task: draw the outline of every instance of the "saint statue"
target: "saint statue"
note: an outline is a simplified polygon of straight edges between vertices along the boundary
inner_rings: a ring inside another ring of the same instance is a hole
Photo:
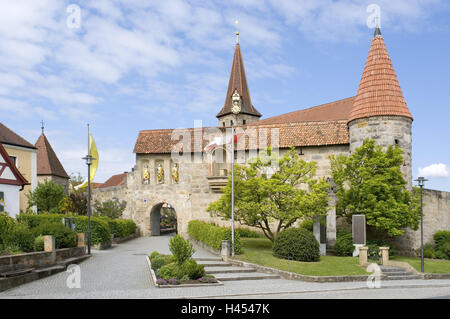
[[[174,183],[178,183],[179,181],[179,168],[177,163],[175,163],[171,170],[172,175],[172,179]]]
[[[161,164],[159,164],[157,170],[157,182],[160,183],[164,183],[164,170]]]
[[[145,184],[149,184],[150,179],[150,175],[148,170],[148,166],[145,166],[143,173],[143,183]]]

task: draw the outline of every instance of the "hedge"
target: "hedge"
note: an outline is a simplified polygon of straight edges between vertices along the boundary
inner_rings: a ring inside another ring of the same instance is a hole
[[[91,216],[91,242],[94,244],[105,243],[109,241],[112,233],[116,237],[126,237],[136,232],[137,227],[133,220],[117,219],[113,219],[106,217]],[[77,232],[87,234],[88,228],[88,217],[86,216],[55,214],[19,214],[16,219],[21,223],[25,224],[30,228],[35,228],[44,223],[62,223],[62,218],[67,217],[75,218]]]
[[[222,240],[229,240],[231,243],[231,229],[229,228],[217,226],[216,225],[197,220],[193,220],[188,223],[188,234],[193,238],[211,247],[216,250],[221,250]],[[241,252],[240,237],[239,232],[235,232],[235,254],[239,254]]]
[[[311,232],[304,228],[289,228],[278,234],[274,241],[273,250],[274,256],[283,259],[291,259],[296,261],[311,262],[320,261],[319,244],[312,232]]]

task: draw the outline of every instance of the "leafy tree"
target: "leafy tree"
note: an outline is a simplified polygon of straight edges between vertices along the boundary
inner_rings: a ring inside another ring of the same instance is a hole
[[[327,191],[330,185],[322,179],[315,179],[316,163],[303,161],[293,148],[278,161],[278,169],[274,169],[271,165],[274,155],[269,149],[261,156],[250,162],[248,166],[235,165],[235,220],[245,225],[261,228],[267,238],[273,241],[278,233],[284,229],[291,227],[299,218],[311,217],[315,215],[326,215],[328,204]],[[231,176],[224,190],[224,194],[218,201],[211,203],[207,210],[213,215],[221,216],[225,219],[231,219]],[[275,225],[274,231],[271,226],[274,221]]]
[[[38,185],[32,193],[31,191],[27,194],[28,202],[28,210],[33,206],[37,206],[38,213],[46,212],[47,213],[60,213],[60,206],[66,197],[65,190],[63,186],[55,183],[53,180],[47,180],[42,183],[38,183]]]
[[[119,218],[121,217],[123,212],[125,209],[127,204],[126,201],[120,201],[116,198],[111,199],[113,200],[108,200],[103,202],[95,201],[94,206],[94,215],[100,216],[104,216],[109,217],[114,219]]]
[[[78,185],[83,183],[84,181],[84,179],[79,172],[77,173],[71,173],[70,176],[69,183],[71,187],[69,188],[73,188]]]
[[[417,188],[410,192],[406,187],[406,182],[401,171],[401,166],[404,162],[401,148],[390,146],[384,151],[382,147],[375,145],[375,141],[366,139],[361,147],[357,149],[349,156],[339,155],[330,157],[332,174],[337,187],[337,214],[346,217],[350,222],[352,214],[365,214],[367,225],[373,227],[379,231],[386,232],[391,237],[403,235],[403,228],[409,227],[417,230],[420,216],[419,198]]]

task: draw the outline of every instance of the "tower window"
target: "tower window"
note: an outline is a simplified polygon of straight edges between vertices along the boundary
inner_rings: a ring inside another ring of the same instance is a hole
[[[243,122],[244,126],[246,124],[246,120],[244,118]]]
[[[225,127],[225,122],[223,122],[223,127]]]
[[[231,125],[233,125],[233,120],[230,121]]]
[[[304,155],[303,150],[303,148],[300,148],[299,153],[299,155]]]
[[[395,145],[399,145],[399,140],[397,139],[394,140],[395,144]]]

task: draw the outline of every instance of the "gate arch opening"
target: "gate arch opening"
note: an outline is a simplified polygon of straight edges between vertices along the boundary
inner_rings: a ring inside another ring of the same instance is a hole
[[[176,212],[172,205],[168,203],[163,202],[153,206],[150,213],[150,224],[151,236],[158,236],[173,233],[178,233]]]

